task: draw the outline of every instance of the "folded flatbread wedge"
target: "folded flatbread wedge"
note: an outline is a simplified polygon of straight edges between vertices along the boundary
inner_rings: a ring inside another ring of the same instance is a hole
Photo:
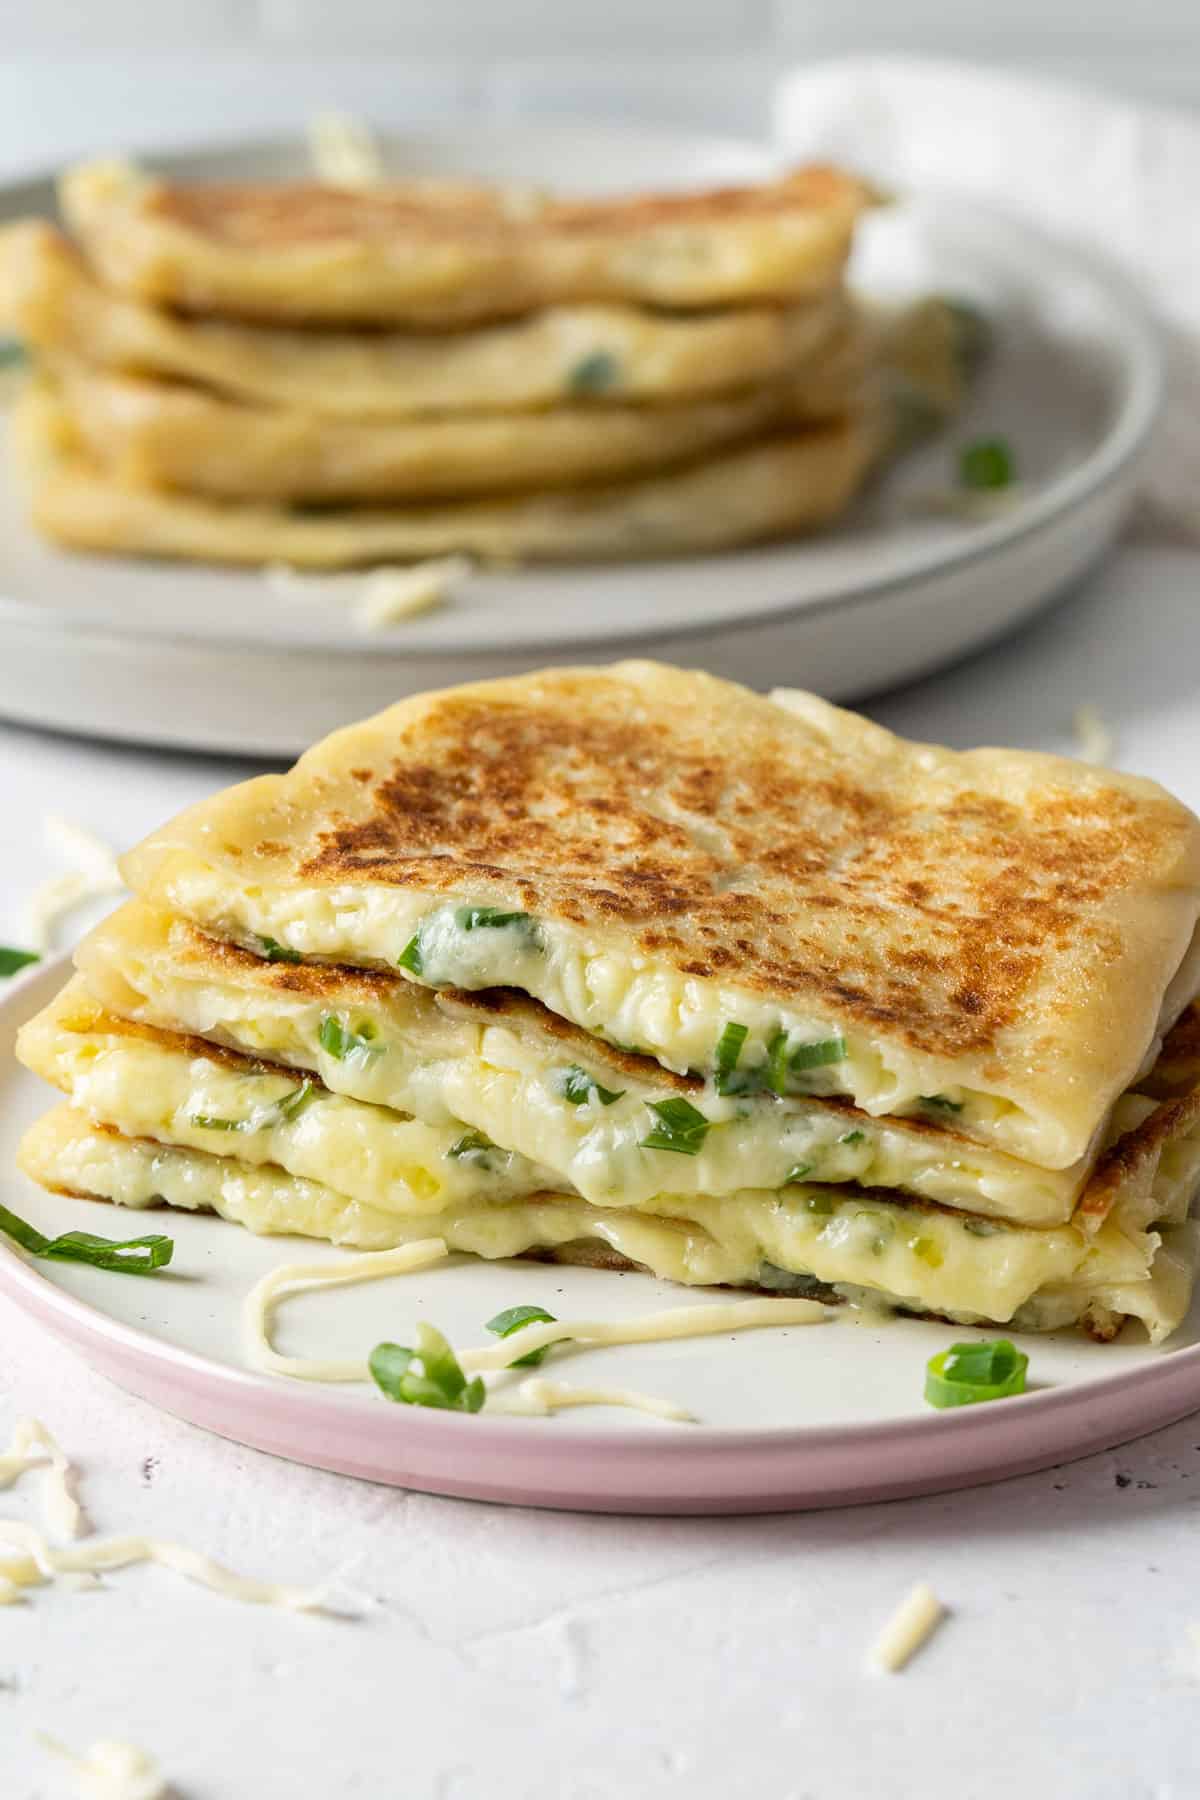
[[[845,329],[848,303],[840,291],[800,302],[693,314],[656,312],[623,304],[547,308],[522,319],[452,333],[310,330],[180,316],[105,289],[67,238],[47,222],[29,219],[0,232],[0,323],[35,350],[54,357],[67,356],[122,373],[192,383],[251,402],[284,406],[328,418],[379,419],[457,413],[525,412],[545,407],[674,402],[750,388],[785,378],[828,347]]]
[[[26,391],[13,410],[13,443],[32,521],[42,534],[75,549],[235,564],[285,563],[298,568],[332,569],[466,552],[486,561],[591,561],[647,558],[722,550],[821,528],[842,513],[863,484],[883,444],[879,421],[872,412],[767,437],[718,452],[685,467],[577,490],[384,507],[333,507],[307,511],[280,504],[222,501],[124,483],[88,456],[58,398],[43,385]]]
[[[617,301],[681,309],[701,309],[766,300],[790,301],[827,292],[841,280],[856,221],[873,197],[860,181],[834,168],[813,166],[757,186],[601,200],[549,201],[531,213],[506,206],[503,191],[396,184],[355,191],[309,183],[229,186],[171,184],[122,163],[76,167],[59,184],[63,215],[105,283],[121,293],[188,312],[273,320],[460,325],[565,303]]]
[[[296,409],[245,405],[187,385],[102,372],[74,360],[55,362],[59,402],[86,456],[126,486],[177,489],[194,496],[244,502],[390,503],[573,487],[646,475],[697,462],[729,446],[816,421],[839,420],[860,404],[866,355],[850,343],[835,363],[742,393],[653,408],[564,406],[536,412],[385,421],[334,419]]]
[[[242,948],[393,971],[432,990],[516,989],[598,1040],[646,1054],[679,1076],[694,1072],[723,1099],[747,1093],[847,1099],[871,1115],[922,1118],[1046,1169],[1063,1170],[1095,1154],[1117,1099],[1156,1061],[1162,1038],[1200,986],[1200,821],[1153,782],[1046,755],[1008,750],[958,752],[912,743],[807,695],[782,705],[706,675],[635,663],[546,673],[419,696],[323,741],[283,776],[266,776],[215,795],[153,834],[124,860],[127,881],[144,900]]]

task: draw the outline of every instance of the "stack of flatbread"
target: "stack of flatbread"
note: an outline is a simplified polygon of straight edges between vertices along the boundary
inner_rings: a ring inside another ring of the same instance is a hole
[[[23,222],[0,238],[0,323],[29,345],[40,377],[19,406],[16,432],[37,526],[77,548],[326,568],[463,551],[490,560],[631,557],[708,550],[790,535],[827,522],[846,507],[891,435],[880,370],[912,362],[913,331],[855,308],[844,282],[856,224],[871,195],[838,170],[813,166],[758,187],[602,201],[564,201],[463,184],[177,186],[120,164],[78,167],[60,185],[67,235],[43,221]],[[951,308],[920,313],[916,383],[936,414],[957,408],[964,373],[963,321]]]
[[[136,897],[85,941],[66,991],[21,1033],[19,1055],[68,1097],[27,1135],[22,1165],[44,1187],[140,1207],[209,1208],[258,1232],[302,1233],[368,1249],[439,1236],[455,1251],[637,1267],[685,1284],[727,1284],[1034,1330],[1077,1324],[1106,1340],[1132,1315],[1159,1341],[1184,1318],[1194,1282],[1200,1229],[1188,1219],[1200,1171],[1200,821],[1153,782],[1039,754],[915,745],[804,693],[764,698],[708,676],[634,663],[540,674],[421,696],[330,737],[290,770],[220,792],[152,835],[123,864]]]

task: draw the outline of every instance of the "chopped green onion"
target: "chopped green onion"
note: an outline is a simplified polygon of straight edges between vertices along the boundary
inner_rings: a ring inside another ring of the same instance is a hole
[[[863,1141],[865,1137],[864,1131],[860,1129],[854,1129],[838,1137],[838,1142],[842,1144],[851,1145]]]
[[[323,1015],[318,1034],[318,1040],[322,1048],[337,1060],[356,1059],[360,1061],[383,1054],[383,1046],[374,1042],[375,1029],[368,1020],[361,1022],[357,1030],[352,1029],[335,1013]]]
[[[19,339],[9,336],[0,336],[0,368],[13,368],[22,366],[28,362],[28,354],[24,345]]]
[[[581,1106],[596,1097],[604,1107],[610,1106],[623,1097],[626,1090],[610,1090],[601,1085],[595,1078],[578,1065],[571,1065],[560,1072],[559,1090],[563,1098],[575,1106]]]
[[[964,1111],[965,1102],[957,1102],[942,1094],[920,1096],[922,1104],[937,1109],[957,1113]]]
[[[785,1178],[784,1186],[803,1182],[813,1169],[814,1165],[810,1163],[798,1163],[791,1168]]]
[[[174,1247],[173,1240],[165,1235],[154,1234],[123,1241],[113,1240],[74,1230],[50,1239],[0,1204],[0,1229],[31,1255],[44,1259],[76,1262],[117,1272],[147,1276],[170,1263]]]
[[[584,356],[571,367],[567,379],[568,390],[575,395],[595,394],[607,391],[617,383],[620,373],[620,363],[613,353],[604,349],[597,349]]]
[[[280,963],[297,964],[302,961],[300,953],[280,943],[272,937],[259,937],[258,941],[261,946],[261,954],[268,963]]]
[[[6,946],[0,946],[0,978],[8,978],[27,966],[37,963],[40,959],[39,954]]]
[[[802,1044],[789,1053],[789,1066],[793,1073],[831,1064],[844,1060],[847,1053],[844,1038],[838,1037]]]
[[[417,1348],[413,1349],[388,1342],[377,1344],[369,1355],[368,1364],[372,1377],[385,1396],[394,1402],[469,1413],[479,1413],[487,1396],[481,1377],[468,1381],[447,1339],[432,1326],[423,1323],[417,1326]]]
[[[538,1305],[517,1305],[503,1311],[487,1322],[485,1329],[503,1340],[531,1323],[556,1323],[554,1316]],[[546,1345],[515,1359],[508,1367],[539,1366],[551,1347]]]
[[[839,1037],[803,1043],[791,1048],[788,1033],[781,1030],[773,1036],[768,1046],[767,1085],[781,1096],[789,1091],[790,1076],[846,1059],[846,1047],[844,1039]]]
[[[674,1097],[664,1101],[647,1103],[660,1121],[641,1142],[642,1147],[659,1149],[692,1156],[699,1154],[711,1124],[700,1111],[684,1098]]]
[[[737,1065],[748,1034],[748,1026],[730,1020],[724,1027],[715,1051],[715,1083],[718,1094],[725,1096],[746,1092],[750,1077],[746,1071],[736,1074]]]
[[[503,911],[494,907],[475,906],[459,909],[456,915],[456,923],[464,930],[503,928],[513,925],[530,926],[532,922],[529,913],[522,911]]]
[[[1005,440],[997,438],[977,441],[965,447],[960,453],[959,464],[960,485],[968,489],[986,491],[1003,489],[1011,486],[1015,479],[1015,461],[1011,447]]]
[[[489,1166],[490,1155],[497,1147],[482,1132],[472,1130],[466,1133],[455,1142],[446,1153],[448,1157],[485,1167]]]
[[[965,1216],[962,1220],[963,1229],[970,1234],[980,1237],[989,1237],[996,1234],[1002,1227],[985,1220]]]
[[[407,970],[414,975],[419,976],[423,973],[423,962],[419,931],[409,941],[397,960],[397,966]]]
[[[957,1343],[928,1361],[924,1394],[927,1403],[938,1408],[947,1408],[1015,1396],[1025,1392],[1028,1357],[1006,1339],[974,1343]]]
[[[312,1080],[306,1079],[269,1106],[259,1109],[242,1120],[203,1114],[190,1114],[186,1123],[201,1129],[241,1133],[250,1133],[272,1128],[282,1122],[287,1122],[295,1118],[315,1095],[316,1085]]]

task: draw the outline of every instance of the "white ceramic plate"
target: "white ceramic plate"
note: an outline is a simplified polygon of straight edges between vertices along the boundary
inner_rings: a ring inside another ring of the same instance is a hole
[[[349,621],[355,576],[334,579],[321,600],[281,599],[258,574],[68,555],[41,544],[25,526],[11,481],[0,482],[0,714],[111,737],[225,751],[291,755],[334,727],[417,690],[559,662],[645,654],[702,665],[762,686],[785,664],[803,684],[838,699],[864,694],[927,671],[1008,630],[1076,578],[1109,544],[1130,504],[1137,461],[1159,403],[1160,365],[1156,339],[1123,279],[1021,224],[953,198],[930,196],[875,214],[864,226],[854,276],[868,292],[894,296],[939,290],[973,297],[997,322],[998,354],[955,433],[894,469],[835,530],[803,543],[677,561],[480,574],[449,607],[364,639]],[[388,164],[397,170],[483,173],[497,179],[555,181],[572,190],[739,180],[768,174],[776,159],[762,146],[621,128],[528,126],[387,140]],[[1026,497],[986,525],[914,516],[912,493],[951,482],[955,445],[982,434],[1007,436],[1017,448]],[[187,179],[294,175],[303,167],[299,148],[246,144],[151,159],[156,166]],[[48,181],[0,188],[0,219],[53,208]]]
[[[921,1400],[927,1357],[970,1332],[924,1321],[857,1322],[847,1310],[824,1324],[670,1343],[587,1351],[559,1349],[547,1368],[565,1380],[630,1386],[683,1404],[700,1422],[679,1426],[610,1408],[533,1420],[456,1416],[392,1406],[367,1387],[315,1385],[253,1373],[241,1351],[242,1298],[258,1277],[282,1261],[335,1261],[345,1253],[297,1240],[259,1239],[217,1219],[171,1213],[127,1213],[41,1192],[12,1171],[16,1141],[51,1096],[12,1057],[14,1031],[63,982],[64,961],[14,982],[0,1009],[0,1199],[48,1232],[79,1228],[119,1237],[166,1229],[176,1240],[171,1269],[142,1280],[64,1264],[36,1264],[0,1247],[0,1291],[118,1384],[195,1424],[295,1461],[396,1485],[491,1500],[578,1509],[680,1513],[766,1510],[861,1502],[970,1485],[1069,1460],[1141,1435],[1200,1407],[1200,1308],[1167,1350],[1152,1350],[1130,1328],[1127,1341],[1101,1347],[1073,1334],[1027,1337],[1032,1392],[1019,1399],[939,1414]],[[275,1341],[286,1353],[346,1357],[364,1354],[381,1338],[405,1342],[416,1322],[429,1319],[463,1347],[486,1339],[482,1323],[507,1305],[537,1301],[558,1317],[614,1317],[730,1296],[673,1287],[644,1277],[515,1262],[488,1264],[457,1258],[424,1273],[296,1298],[283,1308]]]

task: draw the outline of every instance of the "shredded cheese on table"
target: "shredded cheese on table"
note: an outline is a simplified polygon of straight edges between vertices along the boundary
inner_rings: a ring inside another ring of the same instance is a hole
[[[77,1790],[83,1800],[166,1800],[170,1789],[156,1761],[136,1746],[116,1740],[102,1740],[92,1745],[83,1757],[78,1757],[48,1735],[39,1734],[40,1743],[48,1750],[72,1764],[76,1772]]]
[[[945,1616],[945,1609],[927,1584],[920,1584],[911,1591],[877,1637],[870,1651],[870,1661],[876,1667],[887,1672],[899,1672],[923,1646]]]
[[[54,1546],[50,1536],[78,1539],[88,1524],[72,1488],[73,1466],[49,1430],[36,1418],[19,1421],[8,1450],[0,1456],[0,1487],[7,1487],[32,1469],[46,1468],[50,1479],[42,1499],[47,1531],[43,1532],[23,1521],[0,1518],[0,1607],[20,1602],[24,1589],[60,1579],[68,1586],[95,1586],[97,1572],[117,1570],[139,1563],[156,1563],[214,1591],[248,1603],[270,1605],[298,1611],[330,1610],[324,1589],[306,1589],[244,1578],[199,1552],[169,1541],[133,1533]]]
[[[84,901],[119,894],[124,887],[115,852],[92,832],[57,814],[50,813],[44,816],[44,834],[49,846],[72,865],[61,874],[51,877],[37,887],[27,904],[25,934],[32,949],[43,954],[51,948],[57,923]]]
[[[1094,764],[1111,766],[1115,748],[1115,735],[1103,718],[1097,707],[1088,702],[1077,707],[1073,715],[1073,728],[1078,744],[1078,753],[1080,760]]]
[[[310,155],[314,170],[320,180],[331,186],[364,190],[385,180],[382,156],[371,128],[364,121],[341,113],[329,111],[318,114],[310,122],[308,133]]]

